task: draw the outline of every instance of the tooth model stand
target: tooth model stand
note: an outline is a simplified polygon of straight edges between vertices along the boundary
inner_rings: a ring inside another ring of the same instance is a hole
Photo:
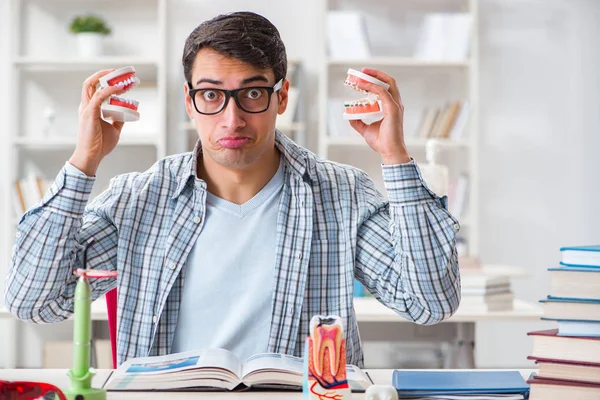
[[[109,120],[121,122],[130,122],[139,120],[140,116],[138,110],[139,103],[137,101],[114,95],[111,95],[108,99],[104,101],[101,107],[102,118]],[[127,91],[139,84],[140,80],[136,75],[134,67],[128,66],[114,71],[100,78],[100,88],[104,88],[110,86],[118,86]]]
[[[310,333],[306,340],[304,360],[304,376],[303,391],[305,399],[316,400],[342,400],[351,398],[351,391],[346,376],[346,347],[341,320],[338,316],[317,316],[312,317],[310,324]]]
[[[91,241],[85,245],[82,262],[84,269],[77,269],[74,273],[78,278],[75,291],[74,300],[74,325],[73,348],[73,368],[67,373],[71,381],[71,386],[64,392],[68,400],[102,400],[106,399],[106,393],[105,389],[91,387],[91,382],[94,372],[90,367],[91,335],[91,312],[92,290],[89,282],[89,278],[107,278],[116,277],[117,273],[113,271],[95,270],[86,270],[86,259],[87,249]]]

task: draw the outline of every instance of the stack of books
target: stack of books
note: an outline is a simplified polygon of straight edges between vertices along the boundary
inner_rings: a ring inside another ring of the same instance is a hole
[[[556,321],[558,328],[554,329],[527,333],[533,338],[533,349],[530,358],[539,365],[539,374],[528,382],[531,386],[531,399],[600,399],[600,246],[561,247],[562,260],[559,268],[550,268],[551,286],[551,295],[541,301],[544,308],[543,320]]]
[[[512,310],[514,297],[511,290],[510,279],[508,276],[500,275],[488,275],[483,273],[473,272],[461,274],[461,307],[469,308],[469,310],[478,309],[484,312],[503,311]]]

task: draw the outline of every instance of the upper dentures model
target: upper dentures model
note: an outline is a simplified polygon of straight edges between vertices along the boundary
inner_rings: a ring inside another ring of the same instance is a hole
[[[343,84],[354,90],[368,95],[361,99],[349,101],[345,101],[345,111],[342,117],[347,120],[361,120],[368,124],[375,122],[383,118],[382,103],[377,94],[366,91],[357,87],[359,83],[363,82],[371,83],[382,87],[388,91],[389,85],[382,81],[359,71],[350,68],[347,73],[347,77]]]
[[[123,122],[139,121],[138,103],[137,101],[114,95],[111,95],[108,99],[104,101],[101,107],[102,117],[109,120]],[[122,87],[126,92],[141,82],[135,74],[135,70],[133,66],[129,66],[118,69],[100,78],[100,87],[103,88],[110,86],[117,86]]]

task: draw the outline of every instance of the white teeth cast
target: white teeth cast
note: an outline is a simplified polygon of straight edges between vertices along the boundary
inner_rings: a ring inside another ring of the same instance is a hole
[[[139,104],[139,102],[135,100],[122,98],[114,95],[110,98],[129,104],[130,104],[136,107],[137,108]]]
[[[366,106],[375,104],[377,101],[376,99],[369,97],[370,98],[358,99],[360,100],[346,101],[344,104],[345,107],[362,106]]]
[[[322,361],[326,347],[329,352],[330,370],[331,374],[335,376],[339,368],[342,341],[343,337],[343,329],[341,317],[336,316],[320,316],[316,315],[312,317],[310,324],[310,334],[313,341],[313,361],[316,374],[321,376],[323,372],[323,368]]]
[[[126,86],[130,84],[136,85],[140,83],[139,77],[138,79],[137,76],[134,76],[127,79],[127,80],[116,83],[115,86],[122,87]]]
[[[344,85],[348,86],[354,90],[363,93],[367,93],[369,92],[363,89],[359,89],[357,86],[357,83],[351,82],[351,81],[347,79],[344,81]]]

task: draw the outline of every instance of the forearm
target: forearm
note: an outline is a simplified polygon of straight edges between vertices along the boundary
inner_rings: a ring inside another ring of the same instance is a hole
[[[455,237],[459,228],[458,221],[447,211],[446,198],[439,198],[424,185],[416,165],[412,162],[405,165],[383,166],[384,180],[389,197],[390,233],[396,258],[400,260],[401,274],[404,278],[402,286],[411,303],[407,305],[407,311],[417,322],[429,324],[438,322],[450,316],[457,309],[460,298],[460,282],[455,241]]]
[[[72,300],[75,282],[72,272],[76,265],[76,256],[81,246],[79,245],[82,216],[93,184],[93,178],[81,179],[62,169],[40,205],[27,211],[18,225],[13,251],[5,288],[5,303],[7,308],[20,319],[38,323],[55,322],[68,318],[72,311]]]

